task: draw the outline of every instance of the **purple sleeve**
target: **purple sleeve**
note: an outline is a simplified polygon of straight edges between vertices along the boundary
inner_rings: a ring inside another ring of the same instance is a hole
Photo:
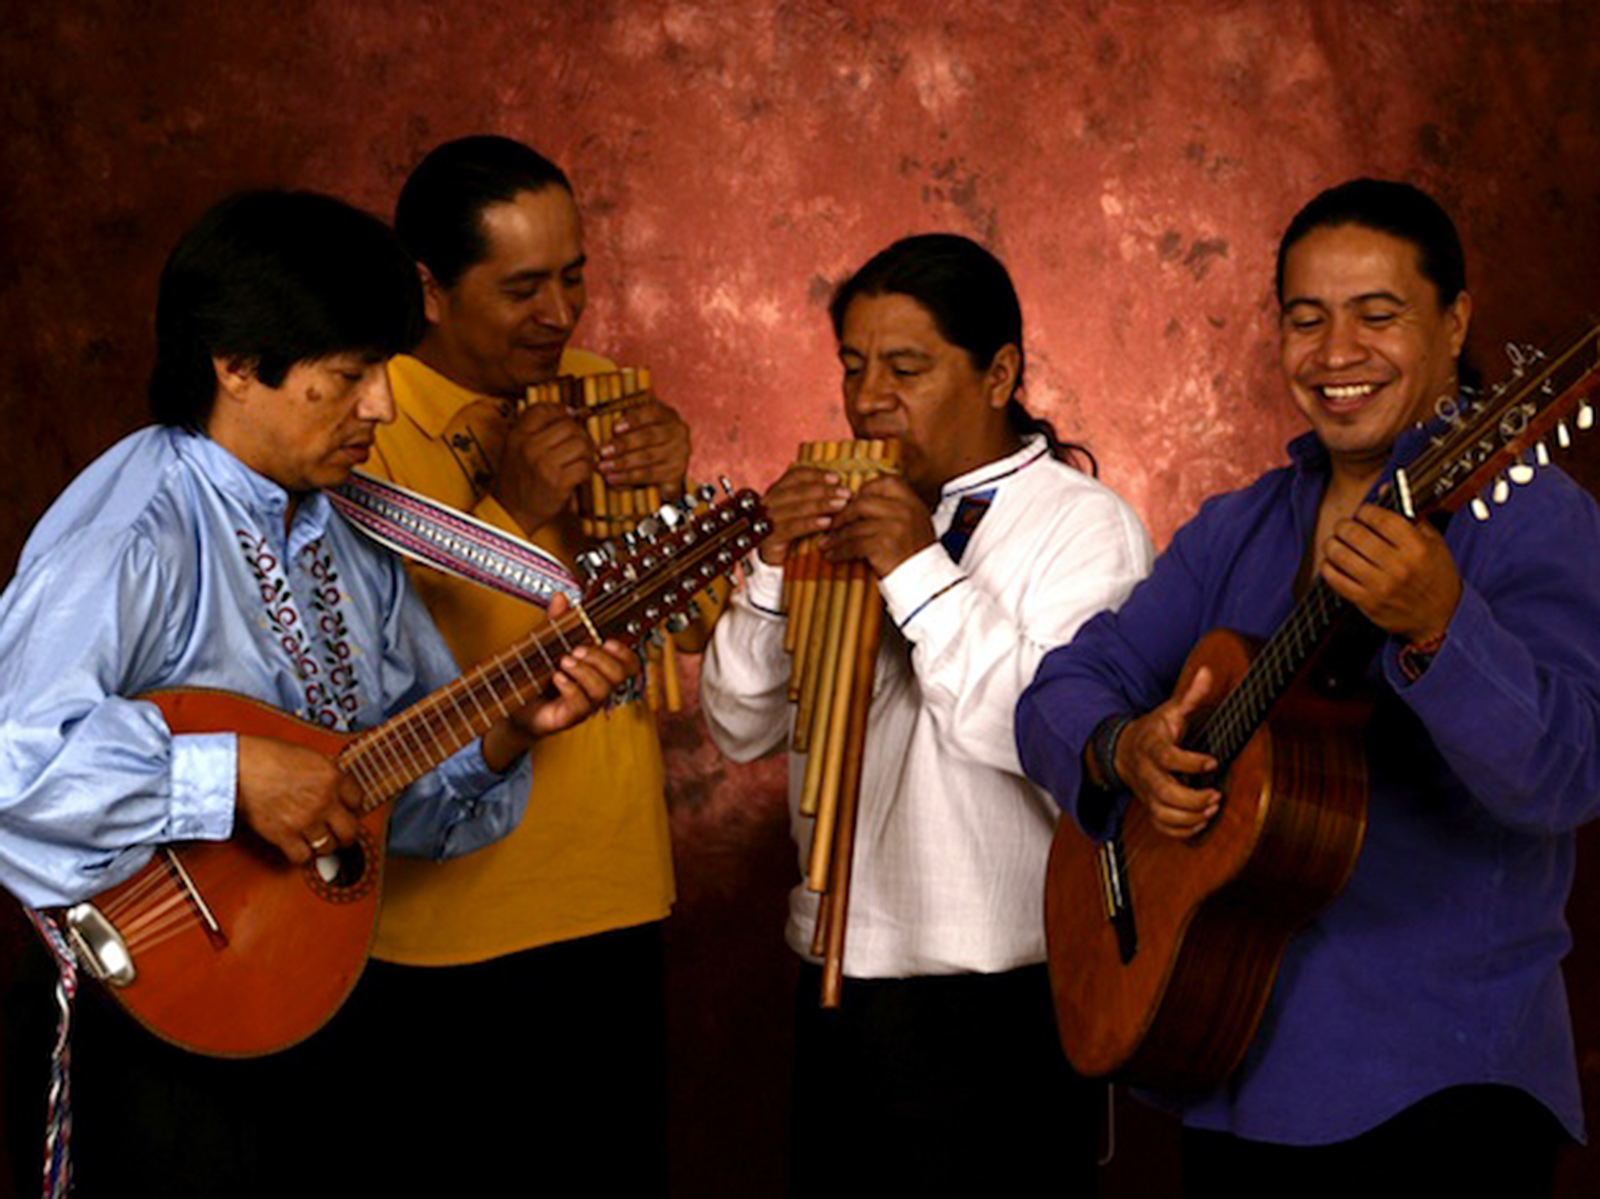
[[[1529,832],[1563,832],[1600,813],[1600,509],[1564,475],[1545,471],[1481,528],[1458,516],[1448,540],[1463,578],[1463,594],[1439,653],[1418,680],[1408,683],[1398,667],[1396,644],[1386,647],[1383,664],[1386,680],[1423,722],[1440,754],[1488,813],[1506,826]]]

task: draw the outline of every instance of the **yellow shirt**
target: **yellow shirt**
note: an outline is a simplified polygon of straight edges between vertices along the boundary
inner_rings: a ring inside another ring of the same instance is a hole
[[[528,948],[662,919],[674,898],[662,760],[655,722],[645,703],[632,702],[537,743],[531,751],[532,789],[525,819],[507,838],[482,850],[444,863],[392,856],[387,863],[384,896],[373,953],[379,959],[411,965],[452,965],[482,961]],[[453,383],[412,357],[393,358],[388,372],[398,409],[396,422],[378,429],[375,453],[368,469],[511,532],[523,533],[496,500],[486,494],[488,455],[460,415],[466,406],[496,404]],[[412,580],[461,666],[468,667],[525,635],[546,619],[539,608],[423,567],[411,566]],[[571,564],[579,542],[575,522],[554,521],[529,539]],[[564,374],[589,374],[614,369],[604,358],[568,350],[559,367]]]

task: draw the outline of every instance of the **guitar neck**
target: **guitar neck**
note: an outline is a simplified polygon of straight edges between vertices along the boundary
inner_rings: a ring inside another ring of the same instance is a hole
[[[489,730],[496,722],[530,702],[548,687],[562,656],[571,649],[595,643],[585,621],[578,614],[565,614],[494,656],[478,664],[453,683],[433,693],[381,725],[354,738],[338,758],[341,769],[361,784],[366,797],[364,811],[374,810]]]

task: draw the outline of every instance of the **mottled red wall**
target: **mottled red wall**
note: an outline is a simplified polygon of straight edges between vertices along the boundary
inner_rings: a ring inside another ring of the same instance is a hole
[[[1600,102],[1600,10],[1591,4],[1263,0],[1125,3],[938,0],[492,4],[297,0],[229,6],[178,0],[149,4],[10,5],[0,32],[0,401],[7,433],[0,449],[0,576],[8,571],[28,527],[63,483],[119,434],[141,422],[154,282],[167,247],[208,202],[241,185],[279,183],[328,189],[385,213],[406,170],[437,140],[487,129],[526,138],[569,167],[585,205],[594,267],[584,344],[654,368],[662,389],[696,425],[697,469],[760,485],[776,475],[798,442],[842,428],[823,304],[832,282],[894,236],[948,227],[986,239],[1013,267],[1029,323],[1029,402],[1098,453],[1105,478],[1133,501],[1161,542],[1205,496],[1273,464],[1295,425],[1279,395],[1269,347],[1272,242],[1294,209],[1317,189],[1358,172],[1410,178],[1437,192],[1459,217],[1474,264],[1479,358],[1493,364],[1506,337],[1540,339],[1600,304]],[[718,760],[690,719],[669,726],[682,899],[673,931],[677,1171],[682,1194],[768,1194],[781,1170],[788,962],[778,944],[782,893],[791,864],[774,768],[734,768]],[[1580,1009],[1591,1106],[1600,1098],[1596,926],[1590,916]],[[1126,1162],[1112,1184],[1130,1195],[1166,1185]]]

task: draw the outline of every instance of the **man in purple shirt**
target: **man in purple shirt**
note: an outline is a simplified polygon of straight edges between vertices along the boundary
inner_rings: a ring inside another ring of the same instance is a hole
[[[1410,186],[1360,179],[1323,193],[1297,215],[1279,246],[1281,364],[1291,398],[1313,429],[1290,445],[1291,464],[1203,505],[1119,612],[1100,616],[1047,658],[1019,705],[1016,727],[1023,767],[1095,836],[1108,835],[1124,802],[1144,803],[1156,829],[1175,838],[1195,838],[1217,814],[1222,793],[1200,781],[1217,763],[1183,746],[1184,727],[1214,686],[1203,668],[1181,695],[1173,687],[1195,641],[1214,626],[1266,638],[1316,577],[1355,607],[1382,637],[1368,674],[1378,698],[1364,737],[1369,777],[1369,822],[1363,847],[1345,891],[1291,940],[1263,1020],[1240,1068],[1214,1093],[1156,1099],[1182,1113],[1187,1194],[1451,1193],[1548,1194],[1562,1131],[1582,1137],[1581,1103],[1560,961],[1571,943],[1563,912],[1574,871],[1574,828],[1600,811],[1600,509],[1554,468],[1515,491],[1487,524],[1461,516],[1442,532],[1366,501],[1374,485],[1427,441],[1414,427],[1461,393],[1457,367],[1471,312],[1459,239],[1446,213]]]

